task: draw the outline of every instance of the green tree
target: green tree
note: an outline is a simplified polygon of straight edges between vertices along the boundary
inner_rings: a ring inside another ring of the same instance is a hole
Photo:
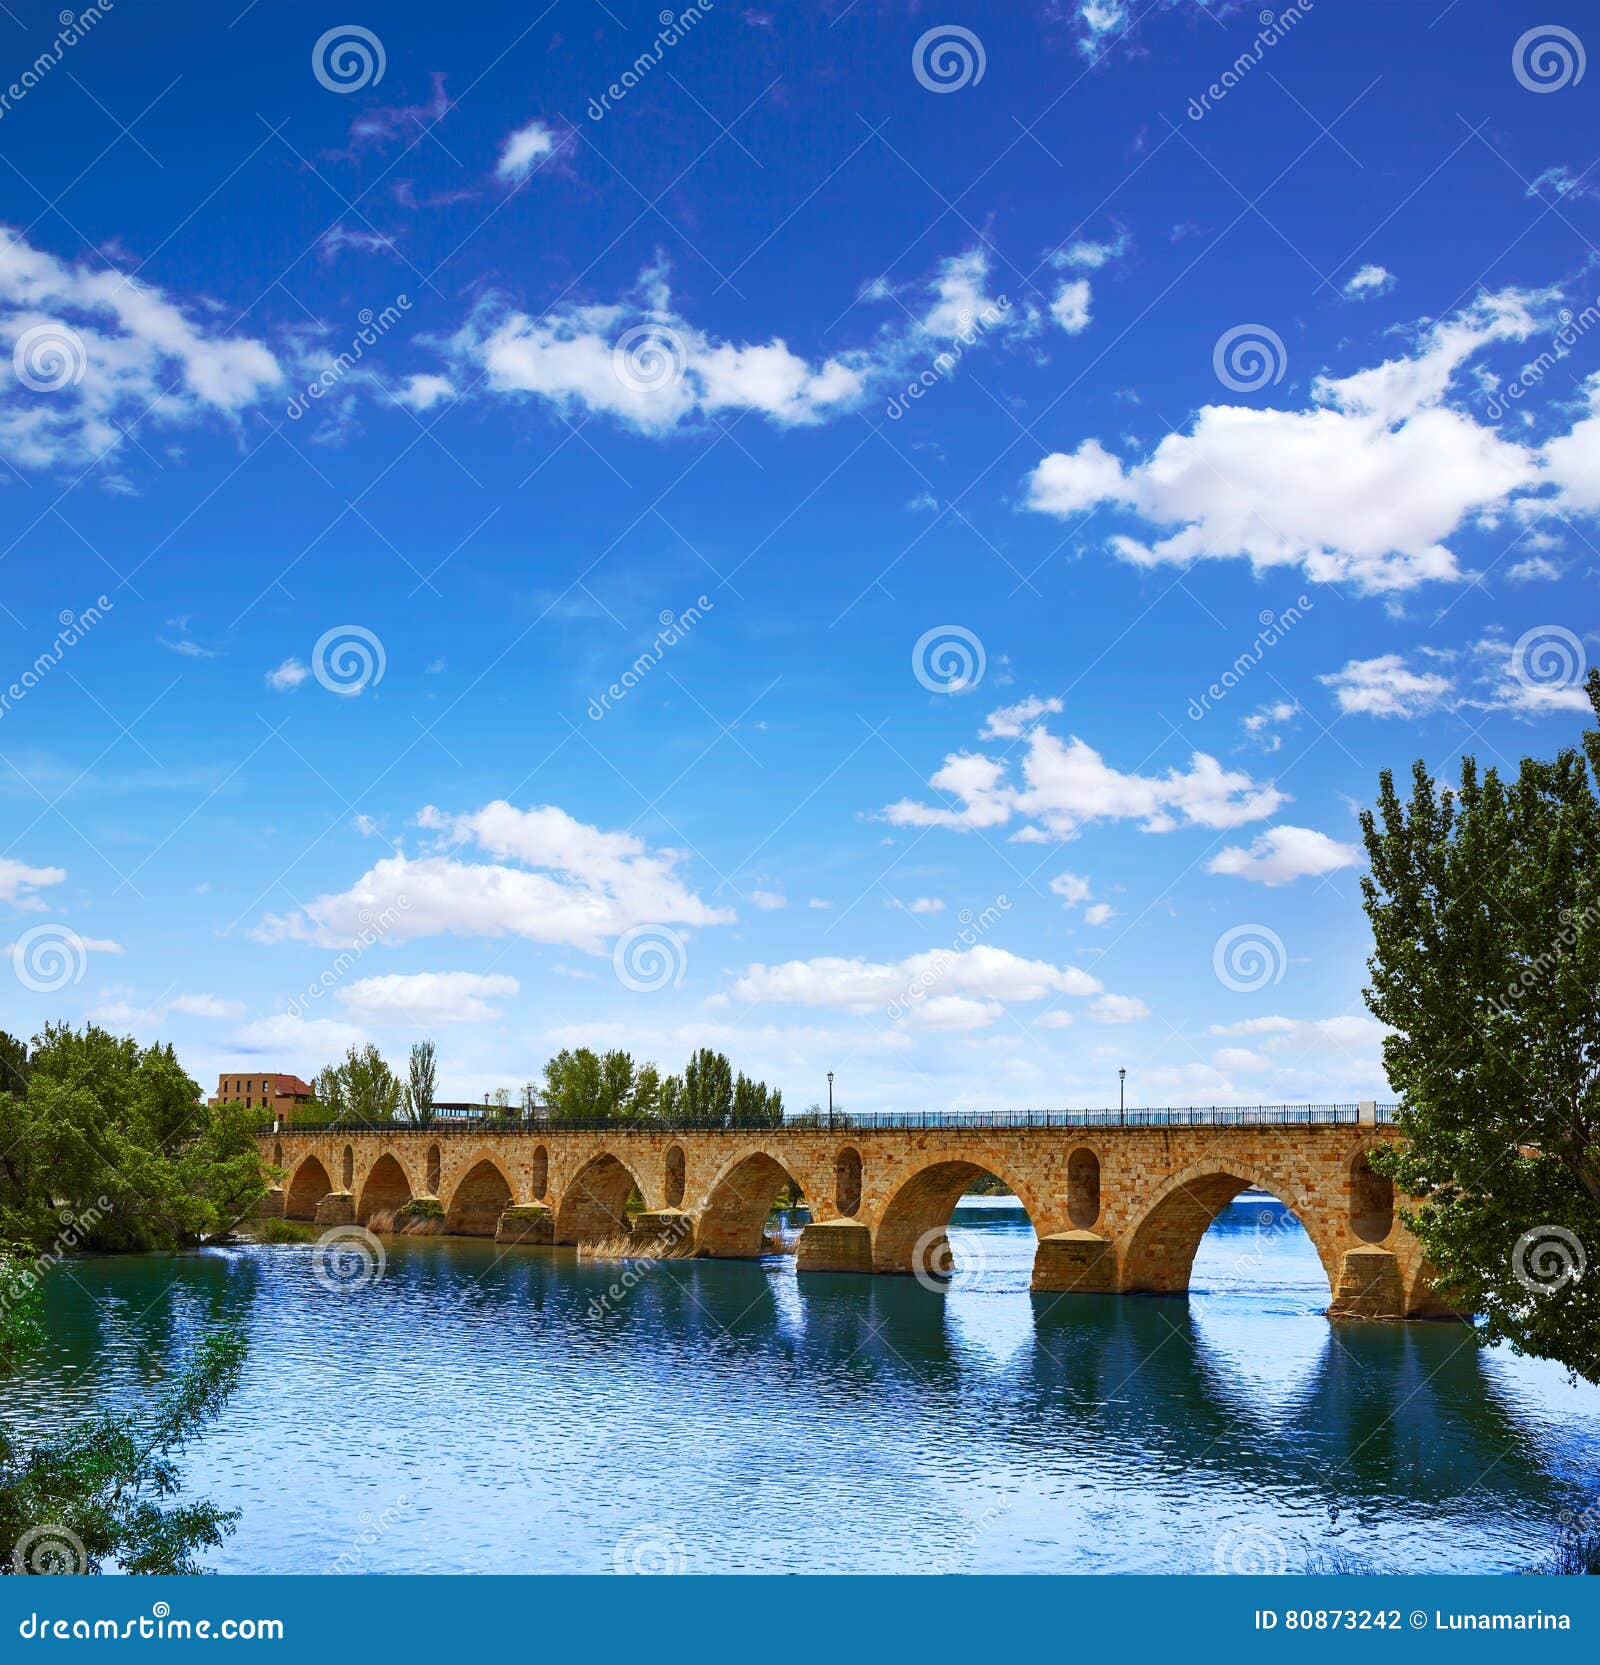
[[[727,1126],[732,1116],[734,1084],[731,1066],[726,1056],[703,1046],[690,1059],[684,1070],[683,1113],[700,1126]]]
[[[634,1078],[632,1093],[632,1113],[635,1120],[652,1121],[658,1119],[660,1112],[662,1081],[659,1070],[654,1064],[645,1064],[639,1068]]]
[[[600,1058],[590,1048],[562,1049],[546,1066],[544,1101],[553,1124],[568,1124],[598,1119],[602,1099],[602,1071]]]
[[[781,1124],[783,1119],[781,1092],[767,1088],[765,1083],[752,1080],[740,1072],[735,1083],[732,1110],[732,1126],[744,1128],[774,1127]]]
[[[145,1047],[92,1025],[80,1032],[65,1026],[48,1026],[11,1080],[24,1084],[0,1090],[0,1240],[44,1245],[64,1236],[70,1246],[106,1251],[193,1244],[228,1228],[254,1209],[268,1188],[268,1175],[255,1140],[270,1124],[270,1114],[233,1103],[211,1106],[201,1103],[199,1087],[179,1066],[170,1046]],[[16,1062],[15,1042],[5,1052]]]
[[[430,1040],[424,1040],[413,1044],[410,1052],[408,1081],[404,1103],[406,1117],[413,1126],[428,1127],[433,1122],[433,1109],[436,1099],[436,1055],[434,1043]]]
[[[396,1119],[404,1097],[404,1086],[373,1045],[369,1043],[364,1046],[351,1045],[343,1061],[320,1070],[313,1084],[314,1096],[328,1119],[337,1122],[387,1122]]]
[[[1392,1031],[1383,1044],[1387,1075],[1404,1102],[1398,1119],[1407,1141],[1373,1155],[1372,1164],[1414,1200],[1401,1211],[1437,1271],[1439,1294],[1472,1320],[1479,1339],[1557,1360],[1591,1381],[1600,1381],[1600,798],[1600,731],[1550,761],[1525,759],[1514,781],[1464,759],[1458,789],[1438,791],[1423,763],[1415,765],[1409,803],[1401,802],[1388,771],[1381,778],[1378,814],[1363,813],[1362,828],[1371,870],[1361,885],[1374,939],[1368,1005]],[[1600,716],[1600,673],[1591,673],[1586,689]]]
[[[627,1119],[633,1114],[634,1066],[631,1054],[619,1049],[606,1052],[601,1059],[601,1079],[600,1114],[607,1119]]]
[[[243,1331],[227,1327],[202,1341],[173,1384],[143,1415],[95,1415],[41,1436],[24,1435],[12,1421],[0,1420],[0,1572],[97,1573],[109,1564],[131,1574],[198,1573],[197,1551],[218,1544],[234,1527],[237,1514],[204,1502],[168,1503],[180,1484],[175,1459],[188,1439],[217,1414],[237,1384],[247,1348]],[[38,1278],[32,1269],[0,1253],[0,1378],[11,1374],[40,1341]],[[45,1413],[47,1420],[63,1416],[59,1410]]]

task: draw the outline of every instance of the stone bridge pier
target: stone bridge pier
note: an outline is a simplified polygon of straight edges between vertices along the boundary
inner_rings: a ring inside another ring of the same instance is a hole
[[[1201,1238],[1218,1213],[1242,1191],[1261,1190],[1282,1202],[1304,1226],[1328,1276],[1331,1317],[1388,1319],[1449,1316],[1435,1295],[1420,1246],[1399,1220],[1391,1185],[1371,1171],[1368,1152],[1399,1134],[1392,1127],[1343,1122],[1213,1126],[978,1127],[649,1131],[492,1130],[481,1127],[286,1130],[262,1140],[263,1154],[283,1175],[266,1211],[327,1225],[355,1222],[381,1230],[491,1237],[503,1242],[572,1245],[627,1238],[637,1243],[668,1238],[712,1258],[758,1258],[774,1200],[786,1186],[797,1190],[811,1216],[797,1249],[801,1273],[943,1274],[951,1268],[944,1230],[957,1201],[981,1175],[994,1175],[1012,1188],[1040,1237],[1031,1286],[1046,1293],[1183,1295]],[[644,1205],[630,1217],[627,1204],[636,1191]]]

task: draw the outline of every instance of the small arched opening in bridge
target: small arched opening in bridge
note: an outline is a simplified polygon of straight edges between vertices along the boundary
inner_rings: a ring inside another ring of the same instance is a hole
[[[860,1208],[862,1189],[862,1161],[859,1151],[851,1146],[845,1146],[838,1151],[835,1162],[835,1204],[842,1217],[853,1218]]]
[[[1025,1289],[1032,1270],[1037,1244],[1027,1200],[1001,1175],[973,1160],[948,1160],[923,1169],[901,1185],[886,1209],[875,1233],[874,1264],[879,1272],[914,1274],[921,1281],[947,1279],[959,1273],[1020,1279]]]
[[[513,1201],[512,1189],[504,1175],[495,1163],[486,1158],[477,1163],[456,1186],[446,1210],[446,1232],[455,1235],[494,1237],[500,1217]]]
[[[434,1198],[438,1198],[441,1181],[441,1152],[438,1143],[429,1145],[426,1155],[426,1193]]]
[[[634,1192],[643,1192],[630,1168],[611,1153],[603,1153],[590,1160],[564,1188],[557,1213],[555,1241],[562,1244],[595,1243],[626,1236],[630,1230],[628,1202]]]
[[[1068,1213],[1073,1227],[1082,1230],[1093,1229],[1099,1216],[1101,1205],[1100,1182],[1100,1162],[1096,1153],[1086,1147],[1080,1147],[1069,1156],[1067,1171],[1068,1193]]]
[[[666,1154],[664,1172],[664,1191],[665,1205],[669,1208],[680,1208],[685,1194],[686,1184],[686,1159],[682,1146],[674,1144]]]
[[[323,1163],[316,1156],[306,1156],[295,1170],[285,1200],[285,1218],[309,1221],[314,1219],[318,1205],[333,1191],[332,1182]]]
[[[1361,1151],[1354,1159],[1351,1166],[1350,1189],[1350,1224],[1355,1236],[1367,1243],[1378,1244],[1390,1235],[1394,1221],[1394,1189],[1391,1181],[1372,1170],[1368,1151]]]
[[[753,1259],[766,1254],[788,1252],[783,1239],[775,1233],[769,1237],[768,1224],[781,1201],[799,1202],[802,1188],[783,1164],[766,1152],[755,1152],[736,1161],[714,1182],[697,1225],[697,1254],[714,1258]]]
[[[1233,1172],[1180,1176],[1150,1208],[1129,1237],[1123,1258],[1122,1287],[1126,1293],[1193,1294],[1209,1302],[1244,1297],[1327,1307],[1338,1272],[1336,1252],[1326,1252],[1310,1237],[1293,1205],[1294,1188],[1276,1184],[1266,1177]]]
[[[343,1151],[342,1162],[342,1180],[341,1189],[347,1193],[353,1189],[354,1172],[354,1150],[350,1144],[346,1144]]]
[[[541,1200],[546,1197],[549,1186],[549,1153],[547,1147],[542,1144],[536,1147],[530,1167],[530,1188],[534,1200]]]
[[[273,1165],[281,1169],[283,1165],[283,1146],[281,1140],[275,1142],[274,1146]]]
[[[374,1164],[363,1184],[357,1205],[356,1218],[358,1223],[380,1230],[392,1230],[395,1213],[411,1200],[411,1186],[399,1162],[392,1153],[385,1152]]]

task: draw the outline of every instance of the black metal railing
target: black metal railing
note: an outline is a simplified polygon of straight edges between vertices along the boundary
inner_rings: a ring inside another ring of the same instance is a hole
[[[1359,1105],[1353,1104],[1182,1107],[981,1112],[943,1111],[840,1113],[831,1118],[808,1113],[785,1119],[781,1124],[729,1122],[678,1116],[669,1118],[562,1118],[543,1111],[487,1111],[483,1116],[442,1116],[423,1126],[404,1121],[333,1120],[295,1121],[282,1131],[421,1133],[429,1135],[479,1135],[509,1132],[727,1132],[824,1130],[858,1132],[885,1130],[1139,1128],[1254,1126],[1356,1125],[1360,1118]],[[1377,1106],[1377,1121],[1392,1122],[1396,1105]]]

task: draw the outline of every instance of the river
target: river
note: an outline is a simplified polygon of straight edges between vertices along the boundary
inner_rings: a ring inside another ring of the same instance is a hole
[[[228,1313],[247,1323],[252,1351],[238,1395],[183,1459],[186,1490],[241,1511],[237,1531],[207,1562],[221,1572],[452,1572],[741,1571],[1196,1572],[1361,1565],[1375,1570],[1518,1571],[1545,1557],[1567,1512],[1590,1506],[1600,1468],[1600,1393],[1539,1362],[1477,1350],[1456,1326],[1329,1325],[1322,1268],[1299,1226],[1270,1198],[1240,1197],[1202,1242],[1190,1299],[1030,1296],[1033,1231],[1010,1199],[967,1199],[951,1224],[957,1272],[944,1294],[904,1278],[795,1274],[792,1260],[631,1265],[469,1240],[388,1240],[384,1277],[354,1292],[324,1289],[307,1248],[255,1246],[67,1263],[46,1280],[46,1349],[8,1386],[5,1415],[25,1422],[44,1405],[136,1404],[202,1326]]]

